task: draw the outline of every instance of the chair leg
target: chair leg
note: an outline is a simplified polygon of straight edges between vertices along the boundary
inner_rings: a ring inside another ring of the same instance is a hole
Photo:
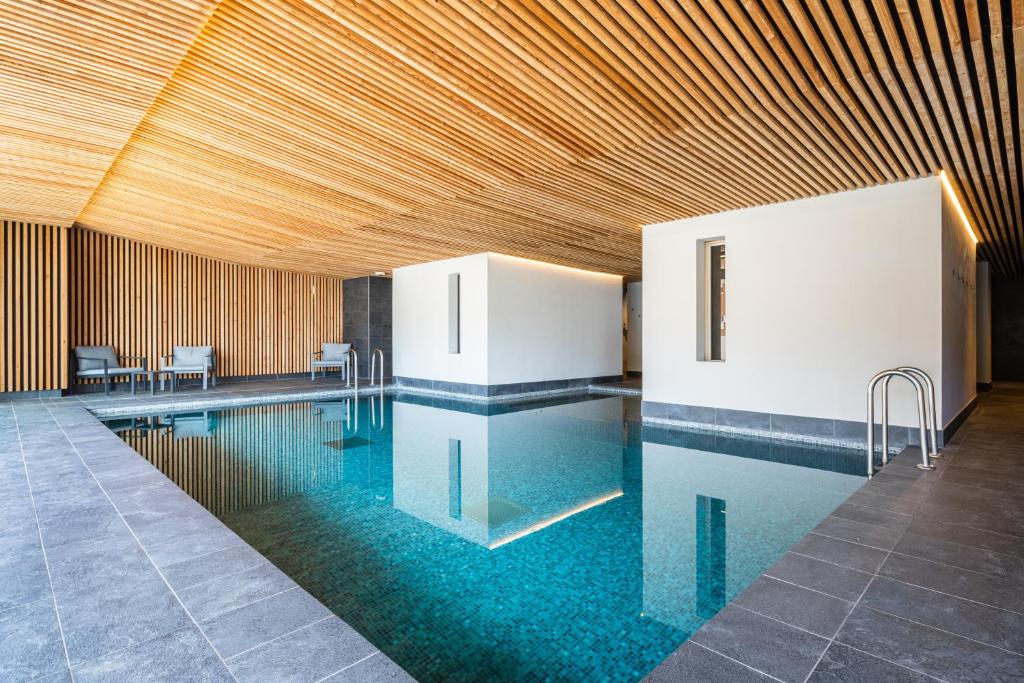
[[[160,389],[162,393],[165,389],[165,384],[166,374],[164,373],[160,373],[160,379],[159,377],[160,385]]]
[[[130,377],[130,387],[131,395],[134,396],[136,395],[136,378],[134,372]]]
[[[207,390],[208,386],[208,377],[207,373],[203,372],[203,391]]]
[[[314,381],[315,381],[315,368],[311,368],[311,382]]]
[[[106,396],[109,396],[110,390],[110,380],[109,376],[104,378],[104,392]]]

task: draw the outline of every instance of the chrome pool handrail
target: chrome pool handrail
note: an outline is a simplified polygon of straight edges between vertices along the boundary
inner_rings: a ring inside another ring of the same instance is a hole
[[[895,376],[904,378],[914,386],[917,396],[922,462],[916,465],[921,470],[935,470],[934,466],[930,463],[928,451],[925,413],[924,385],[915,375],[901,370],[893,369],[879,372],[868,381],[867,392],[867,474],[870,479],[874,473],[874,391],[877,385],[884,379]],[[883,420],[882,429],[883,451],[882,455],[883,464],[887,462],[888,456],[888,395],[883,384]]]
[[[937,409],[934,384],[930,377],[926,372],[919,368],[911,366],[902,366],[894,369],[910,373],[916,375],[924,382],[927,393],[926,408],[929,414],[928,419],[930,424],[931,440],[931,447],[930,458],[939,458],[943,456],[939,451],[937,440],[938,426]]]
[[[352,358],[350,364],[352,370],[349,377],[346,377],[346,387],[351,386],[350,377],[354,375],[354,381],[355,385],[354,390],[355,395],[358,395],[358,355],[355,348],[350,348],[349,353]]]
[[[380,385],[383,386],[384,382],[384,354],[383,350],[379,348],[375,348],[372,353],[370,376],[370,386],[375,386],[376,365],[376,361],[379,353],[380,359]]]

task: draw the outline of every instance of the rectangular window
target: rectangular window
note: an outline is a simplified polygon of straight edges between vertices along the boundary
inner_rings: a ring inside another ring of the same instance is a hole
[[[448,347],[449,353],[454,354],[460,353],[460,274],[456,273],[449,274],[448,293]]]
[[[703,360],[714,361],[725,361],[726,315],[726,285],[725,242],[721,239],[703,241],[703,271],[702,275],[703,305]]]

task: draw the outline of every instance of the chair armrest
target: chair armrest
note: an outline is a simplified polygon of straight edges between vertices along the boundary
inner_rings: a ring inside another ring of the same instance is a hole
[[[122,360],[136,360],[140,361],[142,369],[145,371],[149,368],[147,368],[148,360],[146,356],[138,355],[123,355],[118,357]]]

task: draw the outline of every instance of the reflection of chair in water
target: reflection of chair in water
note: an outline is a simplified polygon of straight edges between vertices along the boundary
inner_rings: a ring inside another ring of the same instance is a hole
[[[318,415],[324,422],[347,422],[349,418],[347,401],[332,401],[330,402],[314,402],[312,405],[314,415]]]
[[[174,439],[211,437],[216,426],[216,418],[212,413],[205,412],[174,415],[168,417],[165,426],[170,426]]]
[[[134,432],[146,432],[151,431],[156,428],[157,418],[141,417],[132,417],[103,421],[107,428],[119,435]]]
[[[323,402],[316,402],[312,403],[313,414],[319,416],[324,422],[343,422],[345,426],[344,433],[358,433],[359,411],[359,400],[345,399],[343,401]]]

